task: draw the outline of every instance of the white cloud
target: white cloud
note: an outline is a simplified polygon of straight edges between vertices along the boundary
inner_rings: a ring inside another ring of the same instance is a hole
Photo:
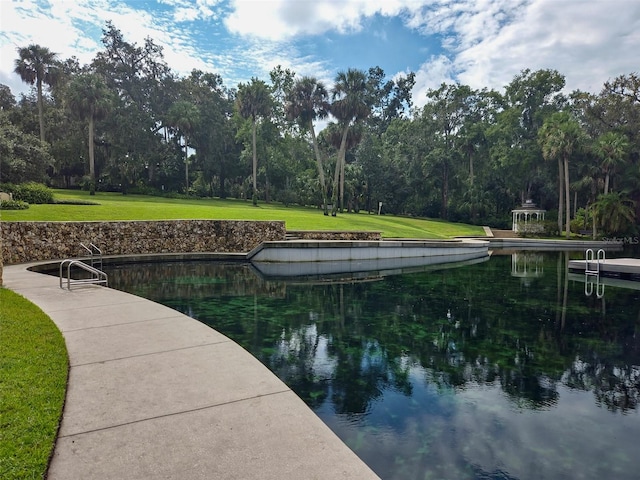
[[[413,102],[415,107],[421,107],[425,104],[427,99],[426,95],[429,89],[437,89],[443,83],[455,83],[455,75],[454,66],[449,58],[444,55],[438,55],[431,58],[420,67],[415,76],[415,85],[412,91]]]
[[[540,0],[527,6],[517,18],[494,35],[488,36],[480,42],[460,53],[455,61],[464,69],[460,79],[477,87],[481,85],[499,86],[508,83],[519,70],[526,67],[533,69],[552,68],[567,76],[567,89],[579,88],[597,92],[608,78],[633,71],[638,65],[638,53],[640,46],[640,3],[634,0],[617,1],[615,9],[609,2],[595,0],[591,2]]]
[[[344,33],[359,31],[362,27],[362,20],[375,14],[390,16],[398,15],[410,7],[424,3],[410,0],[319,0],[311,1],[289,0],[232,0],[233,13],[226,18],[225,22],[230,31],[236,34],[274,40],[283,40],[302,35],[319,35],[329,31]]]
[[[19,3],[0,0],[0,4],[3,32],[0,36],[0,82],[7,84],[14,93],[27,92],[29,87],[21,82],[17,75],[12,74],[17,47],[33,43],[42,45],[57,53],[60,59],[77,56],[81,64],[89,63],[103,46],[100,40],[102,30],[109,19],[121,31],[126,41],[142,45],[147,37],[152,38],[155,43],[162,46],[166,62],[180,74],[185,74],[195,68],[220,72],[217,63],[218,58],[224,64],[224,55],[218,56],[199,51],[188,32],[181,31],[174,21],[181,16],[186,22],[188,16],[185,5],[194,3],[169,0],[164,2],[175,8],[169,15],[154,15],[146,11],[130,7],[120,1],[98,0],[50,0],[46,2],[27,0]],[[211,10],[220,0],[199,0],[195,4],[195,16],[216,19],[216,14]],[[227,71],[232,67],[229,61]]]
[[[218,17],[215,7],[222,3],[222,0],[155,0],[159,3],[174,8],[174,12],[173,17],[176,22],[182,22],[198,20],[200,19],[205,20],[212,18],[217,19]]]
[[[568,89],[579,88],[597,93],[606,79],[638,70],[640,39],[640,0],[618,0],[614,6],[607,0],[231,0],[158,0],[155,11],[145,10],[147,4],[133,0],[0,0],[0,81],[10,86],[15,93],[29,89],[12,72],[17,48],[34,42],[46,46],[64,59],[74,55],[87,64],[102,47],[99,36],[107,20],[112,20],[128,42],[142,44],[147,36],[163,47],[164,58],[176,73],[183,76],[194,68],[220,73],[229,87],[254,76],[268,80],[268,72],[278,64],[295,71],[299,75],[313,75],[331,85],[335,70],[350,67],[344,53],[326,57],[309,54],[299,39],[311,42],[328,32],[345,33],[335,39],[337,53],[350,41],[348,34],[370,27],[374,16],[400,17],[407,27],[424,36],[425,43],[397,47],[398,55],[406,48],[415,48],[424,58],[423,64],[407,67],[416,71],[415,103],[420,106],[427,90],[456,80],[476,88],[490,87],[500,90],[522,69],[554,68],[566,76]],[[434,39],[442,46],[442,51],[432,49]],[[389,33],[382,29],[372,33],[383,36]],[[234,34],[228,36],[225,27]]]
[[[567,90],[578,88],[597,93],[606,79],[636,70],[640,37],[640,3],[636,0],[619,0],[614,7],[606,0],[348,0],[338,2],[333,0],[302,1],[296,0],[234,0],[231,4],[233,11],[225,20],[226,27],[238,35],[255,38],[262,42],[273,42],[273,53],[298,37],[318,35],[331,31],[341,33],[356,32],[362,29],[366,19],[374,15],[402,16],[406,26],[428,37],[437,34],[444,52],[440,54],[426,53],[430,57],[416,70],[415,104],[424,103],[424,94],[444,81],[459,81],[475,88],[489,87],[500,90],[524,68],[537,69],[552,68],[567,76]],[[260,58],[272,58],[264,48],[260,48]]]
[[[432,87],[439,74],[441,81],[453,78],[476,89],[485,87],[494,88],[500,91],[523,69],[556,69],[567,78],[567,91],[578,89],[598,93],[605,81],[616,76],[637,71],[640,47],[640,3],[636,0],[620,0],[614,4],[603,0],[519,0],[468,0],[452,2],[444,0],[433,8],[421,10],[408,19],[407,24],[423,32],[436,31],[444,37],[443,45],[446,49],[446,57],[439,56],[426,60],[417,73],[417,83],[414,92],[416,103],[424,102],[423,91]]]
[[[34,43],[43,45],[58,54],[59,58],[64,59],[74,55],[82,62],[90,59],[98,44],[88,38],[73,23],[74,18],[90,19],[94,15],[92,10],[80,6],[70,15],[74,3],[57,0],[51,0],[50,5],[50,11],[43,9],[39,1],[24,1],[20,3],[0,1],[0,15],[2,19],[3,33],[0,38],[0,79],[15,92],[26,92],[29,87],[21,82],[18,76],[12,73],[18,48]]]

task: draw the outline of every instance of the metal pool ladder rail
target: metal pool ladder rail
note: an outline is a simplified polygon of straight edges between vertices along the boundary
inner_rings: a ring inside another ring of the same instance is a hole
[[[599,275],[600,271],[600,265],[605,259],[605,252],[602,248],[597,251],[597,258],[594,254],[593,249],[587,249],[585,253],[585,273],[592,275]],[[595,263],[595,269],[591,269],[591,265]]]
[[[64,278],[63,273],[65,266],[66,268],[66,288],[70,290],[72,285],[95,284],[103,284],[108,287],[108,278],[106,273],[77,259],[65,259],[60,263],[59,272],[59,276],[60,288],[64,288],[63,283]],[[75,279],[71,278],[71,271],[72,267],[77,267],[85,271],[90,273],[90,278],[85,278]]]
[[[604,295],[604,284],[600,283],[600,264],[605,261],[605,252],[602,248],[597,251],[597,255],[594,255],[594,251],[591,249],[587,249],[585,253],[585,295],[589,296],[593,294],[594,283],[593,278],[595,276],[596,297],[601,299]]]
[[[102,250],[93,243],[89,243],[89,248],[84,243],[80,243],[80,246],[87,251],[90,255],[90,265],[95,268],[102,269]]]

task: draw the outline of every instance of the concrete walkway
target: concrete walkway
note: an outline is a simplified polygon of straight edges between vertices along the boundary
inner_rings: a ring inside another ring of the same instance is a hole
[[[64,335],[70,359],[69,385],[60,429],[48,475],[48,480],[97,479],[371,479],[378,478],[287,386],[251,355],[231,340],[201,323],[164,306],[123,292],[96,286],[83,286],[70,291],[60,289],[58,278],[28,271],[25,264],[4,267],[4,283],[6,287],[24,296],[50,316]]]

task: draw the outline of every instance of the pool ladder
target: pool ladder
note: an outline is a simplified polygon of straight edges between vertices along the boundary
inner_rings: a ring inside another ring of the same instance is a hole
[[[98,269],[102,269],[102,250],[93,243],[89,243],[89,246],[87,246],[83,243],[80,243],[80,246],[89,253],[90,257],[90,266]]]
[[[600,299],[604,296],[604,284],[600,282],[600,264],[605,261],[606,255],[604,249],[599,249],[595,255],[593,249],[587,249],[585,253],[585,295],[590,296],[594,293],[594,283],[595,285],[596,297]]]
[[[70,290],[73,285],[100,284],[108,286],[108,277],[106,273],[102,271],[102,253],[101,249],[91,242],[88,247],[84,243],[79,243],[82,248],[89,252],[90,256],[90,265],[79,259],[66,259],[61,262],[59,268],[59,280],[60,288],[64,288],[65,278],[66,280],[66,288]],[[89,276],[84,278],[71,278],[71,272],[74,267],[89,273]],[[66,277],[65,276],[65,266],[66,268]]]

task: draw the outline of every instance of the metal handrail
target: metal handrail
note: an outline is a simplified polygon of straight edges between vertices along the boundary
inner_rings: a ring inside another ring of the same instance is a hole
[[[93,251],[83,243],[81,241],[80,246],[83,248],[88,251],[90,255],[93,255]]]
[[[59,272],[59,280],[60,288],[63,288],[63,272],[65,265],[67,269],[66,276],[67,289],[71,290],[71,285],[84,284],[103,284],[108,287],[108,277],[106,273],[79,260],[75,259],[65,259],[60,263]],[[74,266],[91,273],[91,278],[85,279],[71,279],[71,268]]]
[[[585,274],[590,275],[600,275],[600,267],[601,263],[605,260],[606,253],[602,248],[597,251],[597,258],[594,254],[594,251],[591,249],[587,249],[585,253]],[[595,269],[590,268],[590,263],[595,263]]]
[[[585,253],[585,295],[590,297],[593,293],[593,288],[594,286],[593,277],[595,277],[596,297],[600,299],[604,297],[604,284],[600,282],[600,269],[601,263],[605,261],[605,252],[602,248],[597,251],[597,257],[594,253],[593,249],[587,249]],[[590,264],[595,264],[595,268],[594,270]]]
[[[91,241],[88,248],[84,243],[80,243],[80,246],[86,250],[90,254],[91,264],[92,267],[95,267],[96,262],[101,270],[103,264],[102,257],[102,250],[93,243]],[[98,255],[98,260],[95,260],[95,255]]]

